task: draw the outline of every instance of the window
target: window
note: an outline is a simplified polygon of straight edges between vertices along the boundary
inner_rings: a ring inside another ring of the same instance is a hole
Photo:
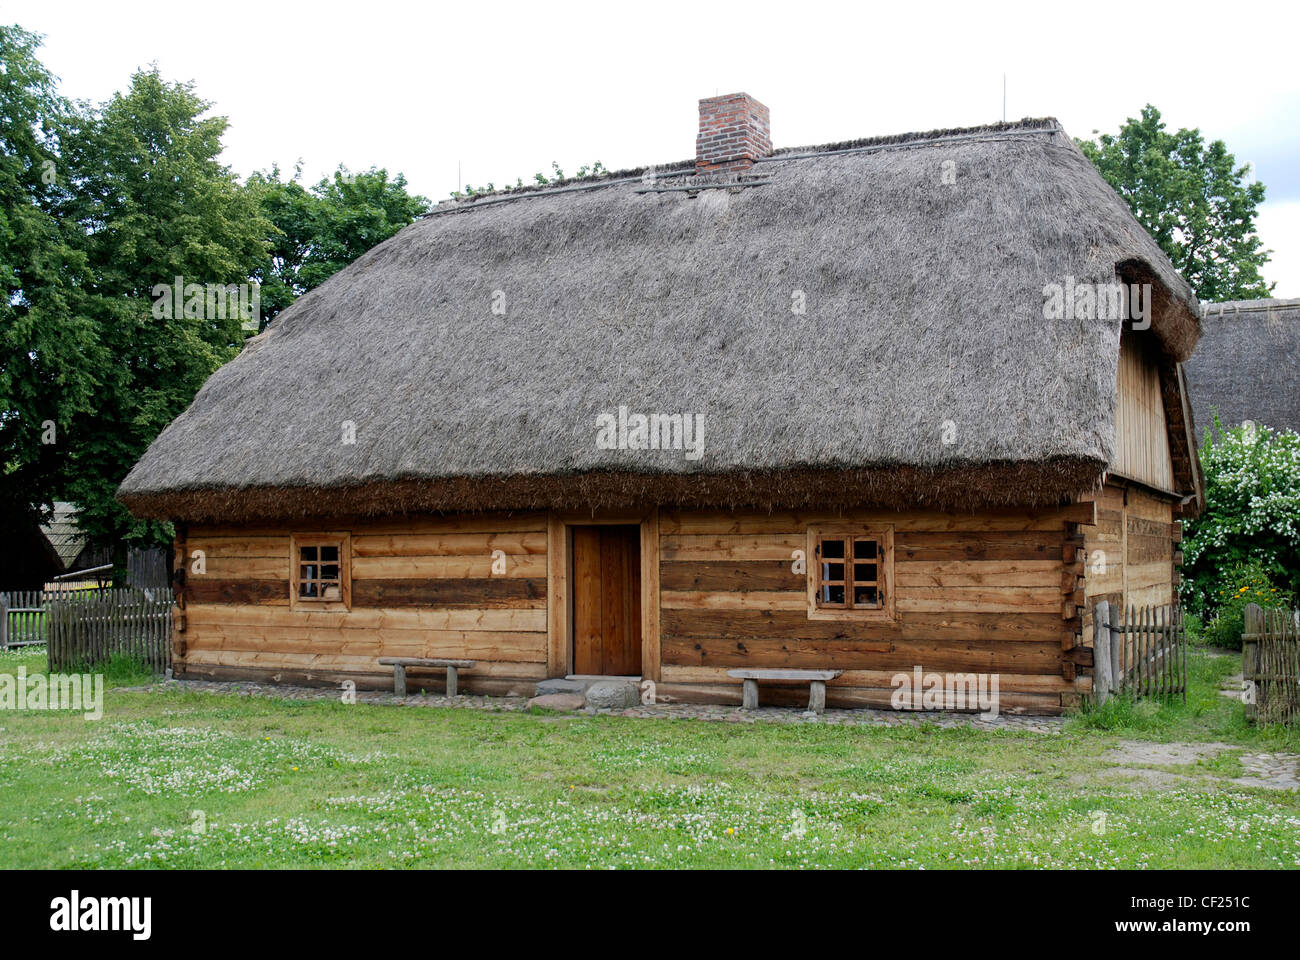
[[[808,529],[809,617],[815,619],[893,619],[894,606],[892,593],[893,527],[829,526]]]
[[[292,604],[296,606],[327,610],[350,610],[350,536],[344,533],[294,535],[291,539]]]

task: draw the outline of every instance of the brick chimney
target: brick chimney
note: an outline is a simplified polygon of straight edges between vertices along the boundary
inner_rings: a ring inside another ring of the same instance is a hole
[[[699,132],[697,138],[696,174],[743,173],[749,170],[756,158],[770,155],[772,151],[768,108],[744,92],[703,99],[699,100]]]

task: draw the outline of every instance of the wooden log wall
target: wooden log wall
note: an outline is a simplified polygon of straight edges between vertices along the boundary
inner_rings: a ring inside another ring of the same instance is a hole
[[[864,512],[835,515],[796,513],[738,515],[717,511],[660,511],[662,693],[685,700],[739,702],[742,688],[725,673],[735,667],[839,668],[846,672],[827,687],[830,706],[889,706],[894,675],[919,665],[927,672],[998,673],[1003,711],[1060,712],[1063,698],[1091,690],[1091,650],[1079,646],[1080,561],[1083,544],[1077,523],[1094,518],[1091,503],[1057,510],[1001,511],[976,515]],[[805,574],[794,570],[794,551],[807,549],[807,525],[822,522],[894,525],[896,619],[892,621],[809,620]],[[807,702],[806,684],[783,690],[766,683],[763,703]]]
[[[392,688],[392,671],[375,663],[379,656],[396,656],[476,659],[480,665],[461,674],[461,689],[468,693],[531,695],[534,682],[546,676],[546,516],[540,512],[373,522],[341,520],[283,528],[192,526],[176,549],[187,565],[183,588],[179,592],[184,633],[178,633],[176,673],[196,677],[269,679],[277,682],[324,683],[353,679],[360,688]],[[290,534],[348,530],[351,544],[351,610],[317,611],[290,602]],[[439,674],[411,673],[409,688],[441,691],[446,680]],[[202,550],[206,572],[195,573],[193,553]],[[504,570],[493,572],[494,551],[504,558]]]
[[[741,514],[696,510],[660,510],[658,517],[658,668],[659,694],[680,700],[739,704],[742,687],[725,672],[734,667],[838,668],[846,672],[827,687],[828,705],[888,707],[898,672],[997,673],[1003,712],[1055,713],[1091,688],[1091,648],[1082,643],[1084,531],[1096,527],[1096,506],[1086,503],[1057,509],[996,511],[987,513],[887,512]],[[175,551],[186,572],[178,585],[175,670],[183,676],[330,684],[349,678],[365,689],[390,687],[391,672],[375,663],[380,656],[470,658],[480,665],[460,677],[466,693],[531,695],[534,682],[547,676],[547,514],[536,512],[382,521],[335,520],[292,527],[194,526],[182,531]],[[794,570],[795,551],[806,551],[810,523],[893,526],[895,618],[882,621],[809,619],[806,573]],[[290,602],[290,535],[350,531],[352,609],[315,611]],[[807,685],[764,686],[763,703],[807,703]],[[412,689],[442,690],[441,675],[411,675]],[[495,550],[507,559],[504,572],[492,572]],[[194,551],[202,551],[203,571],[196,573]]]
[[[1109,601],[1113,610],[1126,611],[1131,607],[1162,607],[1175,603],[1182,555],[1179,545],[1182,538],[1182,524],[1176,518],[1179,505],[1170,497],[1128,483],[1109,483],[1094,495],[1097,509],[1095,525],[1083,527],[1085,562],[1083,634],[1091,645],[1093,608],[1098,601]]]

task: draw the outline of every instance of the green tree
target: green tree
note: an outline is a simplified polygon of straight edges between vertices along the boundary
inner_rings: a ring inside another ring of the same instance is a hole
[[[1211,612],[1223,601],[1225,587],[1235,582],[1233,571],[1251,564],[1282,593],[1294,596],[1300,592],[1300,434],[1290,431],[1278,432],[1266,427],[1224,429],[1215,418],[1214,433],[1207,429],[1200,452],[1206,504],[1204,511],[1190,522],[1184,542],[1183,595],[1193,609]]]
[[[169,530],[134,520],[115,499],[116,487],[156,435],[187,406],[208,376],[237,353],[245,339],[239,315],[206,309],[193,316],[178,308],[161,317],[154,309],[154,288],[182,278],[184,284],[245,284],[266,259],[266,240],[271,231],[254,198],[219,161],[227,119],[207,114],[211,105],[196,96],[191,84],[165,82],[156,68],[134,74],[129,89],[95,110],[87,109],[65,137],[63,156],[69,175],[59,210],[64,222],[77,225],[91,277],[88,310],[109,361],[99,366],[94,408],[76,418],[69,430],[65,496],[79,505],[81,527],[95,543],[116,543],[124,539],[166,540]]]
[[[1095,141],[1078,141],[1080,147],[1173,262],[1201,300],[1208,302],[1269,297],[1274,285],[1264,282],[1259,270],[1270,259],[1256,232],[1255,219],[1266,190],[1262,182],[1245,182],[1251,166],[1238,164],[1221,139],[1207,144],[1197,128],[1168,133],[1157,109],[1149,104],[1142,109],[1140,119],[1128,118],[1117,135],[1103,134]]]
[[[12,529],[35,519],[41,505],[50,506],[65,459],[67,430],[75,418],[91,409],[98,382],[96,368],[100,357],[94,325],[83,313],[87,267],[84,253],[74,245],[79,235],[53,215],[64,173],[60,166],[59,141],[72,109],[57,93],[54,79],[36,57],[41,38],[16,26],[0,26],[0,283],[4,284],[0,304],[0,528]]]
[[[262,319],[264,325],[295,300],[429,210],[429,200],[409,193],[402,173],[391,179],[386,169],[375,169],[353,174],[341,165],[336,172],[308,189],[301,184],[300,166],[291,179],[283,179],[279,167],[250,176],[247,189],[256,197],[261,211],[274,227],[269,241],[270,259],[258,274],[262,287]]]

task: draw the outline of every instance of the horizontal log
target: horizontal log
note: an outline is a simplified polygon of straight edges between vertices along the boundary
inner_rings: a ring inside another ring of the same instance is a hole
[[[912,561],[985,560],[1049,560],[1061,557],[1062,535],[1054,532],[985,532],[964,534],[907,532],[895,535],[895,562]]]
[[[970,561],[964,560],[907,562],[895,560],[895,583],[900,592],[906,587],[1049,587],[1059,585],[1063,563],[1054,558],[1043,560],[1008,561]]]
[[[806,588],[807,574],[795,574],[792,569],[792,562],[789,558],[781,560],[740,561],[686,561],[662,563],[660,570],[660,585],[662,590],[695,590],[718,591],[735,590],[798,591]]]
[[[1092,677],[1082,676],[1073,681],[1067,681],[1057,674],[1022,674],[998,673],[999,690],[1003,692],[1057,693],[1066,692],[1090,692],[1092,688]],[[838,677],[828,682],[828,691],[836,687],[891,688],[896,677],[903,676],[912,677],[912,670],[843,670]],[[664,682],[696,684],[725,684],[730,681],[728,668],[722,667],[668,665],[663,668],[662,677]]]
[[[894,599],[899,613],[923,612],[930,613],[957,612],[1006,613],[1049,613],[1059,609],[1061,595],[1059,577],[1056,583],[1049,587],[1033,589],[974,587],[921,587],[899,588]]]
[[[234,526],[222,525],[190,525],[188,539],[215,537],[287,536],[291,533],[311,533],[327,531],[343,531],[355,534],[392,535],[455,533],[520,532],[536,532],[546,530],[546,513],[537,511],[523,511],[443,516],[417,515],[408,518],[377,520],[373,518],[339,517],[317,520],[299,520],[275,525],[255,524]]]
[[[866,640],[896,641],[933,638],[962,641],[1008,640],[1058,643],[1063,632],[1077,632],[1055,612],[1039,614],[946,613],[932,614],[913,613],[895,621],[865,621],[809,620],[803,611],[686,611],[669,609],[662,612],[661,629],[664,636],[748,638],[752,637],[825,639],[857,637]]]
[[[338,687],[345,681],[352,681],[358,690],[393,692],[393,678],[391,669],[380,672],[337,669],[328,665],[316,667],[292,667],[196,662],[185,661],[177,665],[177,676],[182,678],[256,682],[270,685],[285,684],[320,687]],[[459,685],[461,694],[528,697],[533,695],[537,680],[544,678],[544,671],[526,670],[530,665],[521,665],[519,670],[536,675],[515,677],[487,675],[481,668],[463,676]],[[445,689],[445,677],[433,674],[417,675],[407,678],[408,694],[422,692],[439,693]]]
[[[669,535],[661,537],[661,561],[740,560],[791,560],[794,550],[807,550],[807,535],[800,533],[782,535],[722,536]]]
[[[209,556],[205,558],[205,572],[201,574],[193,571],[192,564],[186,568],[186,582],[190,583],[203,579],[226,580],[288,580],[290,576],[290,564],[287,547],[280,557],[243,557]]]
[[[490,556],[493,551],[500,550],[509,555],[545,555],[547,547],[547,534],[543,532],[456,533],[383,535],[354,535],[352,542],[353,557]]]
[[[891,524],[896,532],[911,531],[943,532],[962,531],[1007,531],[1062,530],[1071,519],[1071,507],[1036,509],[1011,509],[980,511],[972,514],[914,510],[908,511],[778,511],[770,513],[735,514],[713,511],[663,510],[660,516],[661,533],[667,535],[740,535],[804,533],[809,525],[860,523],[864,525]]]
[[[452,580],[448,579],[354,579],[352,586],[352,604],[354,609],[362,607],[491,608],[545,608],[547,581],[543,579],[501,578]]]
[[[198,624],[220,625],[229,624],[284,626],[299,628],[329,627],[355,629],[476,630],[546,632],[545,610],[480,609],[431,610],[415,608],[359,608],[348,611],[322,611],[303,608],[264,606],[231,606],[212,604],[188,604],[187,609],[191,626]]]
[[[288,605],[290,601],[290,586],[288,580],[222,580],[199,577],[190,577],[184,589],[187,603],[254,604]]]
[[[352,560],[351,570],[353,580],[370,579],[483,579],[495,577],[545,578],[546,574],[546,557],[536,555],[507,555],[504,562],[504,571],[499,574],[493,572],[494,559],[487,553],[480,556],[357,557]]]
[[[184,555],[185,565],[188,569],[194,561],[194,551],[202,551],[206,557],[218,557],[230,559],[243,558],[257,558],[283,560],[287,562],[290,551],[290,538],[287,532],[281,535],[258,537],[239,536],[190,538],[185,547]]]
[[[926,671],[965,671],[1028,674],[1057,674],[1064,654],[1057,639],[1047,643],[1011,642],[960,643],[912,642],[895,645],[892,650],[879,649],[879,645],[844,639],[823,640],[753,639],[742,641],[720,638],[704,639],[667,638],[661,642],[664,665],[769,668],[910,670],[919,665]]]
[[[290,627],[233,625],[219,626],[204,625],[188,631],[189,642],[193,648],[264,653],[344,655],[374,658],[382,655],[451,657],[528,662],[545,662],[546,647],[545,634],[529,632],[490,631],[417,631],[386,628],[371,630],[347,630],[339,628],[315,628],[308,630]]]
[[[680,591],[664,590],[661,594],[661,608],[687,610],[807,610],[808,601],[806,592],[743,591]]]

